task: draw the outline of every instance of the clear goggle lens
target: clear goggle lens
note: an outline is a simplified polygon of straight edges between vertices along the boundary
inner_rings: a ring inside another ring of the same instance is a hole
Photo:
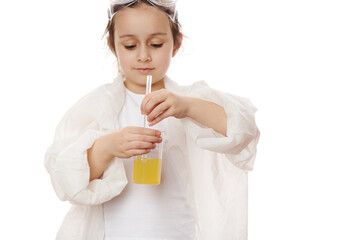
[[[173,22],[175,21],[176,13],[176,4],[177,0],[147,0],[148,2],[154,6],[159,8],[167,14]],[[108,11],[108,15],[110,21],[111,20],[117,12],[137,2],[137,0],[109,0],[110,2],[110,7]]]

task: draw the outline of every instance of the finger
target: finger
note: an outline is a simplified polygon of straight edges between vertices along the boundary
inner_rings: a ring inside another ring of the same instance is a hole
[[[143,135],[159,137],[161,134],[162,133],[158,130],[152,129],[141,127],[131,127],[129,131],[129,133],[133,134],[134,135]]]
[[[138,141],[152,143],[160,143],[162,140],[161,136],[152,136],[137,134],[133,134],[132,137],[133,138],[129,141]]]
[[[152,150],[148,149],[132,149],[128,151],[127,150],[127,155],[128,157],[132,157],[134,156],[146,154],[150,152]]]
[[[145,114],[145,110],[144,110],[146,105],[148,102],[152,94],[153,93],[150,93],[148,94],[144,97],[140,107],[141,109],[141,113],[144,114]]]
[[[162,90],[158,90],[150,93],[145,96],[141,104],[141,110],[142,114],[146,114],[145,113],[144,111],[146,106],[151,99],[155,97],[154,96],[164,95],[164,90],[166,89],[160,89]]]
[[[170,105],[165,102],[164,102],[160,104],[154,108],[148,116],[147,119],[150,123],[151,122],[162,113],[166,111],[170,108]]]
[[[170,113],[170,108],[168,109],[164,112],[163,112],[157,116],[154,120],[149,123],[149,126],[152,126],[158,123],[164,119],[172,115]]]
[[[156,145],[155,143],[139,141],[134,141],[129,144],[129,149],[153,149],[157,146]]]
[[[161,136],[161,132],[158,130],[147,128],[140,127],[136,129],[134,129],[130,132],[128,132],[122,135],[119,135],[119,141],[117,142],[125,142],[140,141],[156,143],[160,143],[162,140]]]
[[[162,94],[160,91],[160,93],[149,97],[149,99],[144,105],[142,109],[142,112],[147,115],[150,114],[155,107],[160,104],[164,102],[167,98],[165,94]]]

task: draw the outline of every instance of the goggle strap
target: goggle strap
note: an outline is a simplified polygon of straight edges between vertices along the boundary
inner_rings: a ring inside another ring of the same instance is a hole
[[[151,0],[147,0],[148,2],[154,6],[159,8],[165,12],[170,18],[174,23],[177,14],[176,7],[176,1],[174,1],[174,3],[169,4],[165,3],[161,3],[156,1]],[[108,19],[111,20],[117,12],[135,3],[138,0],[131,0],[129,1],[123,1],[123,4],[117,4],[116,2],[112,1],[112,3],[108,9],[107,14],[108,12]],[[165,9],[170,11],[168,14],[168,11],[165,11],[161,8],[165,8]],[[117,9],[114,8],[117,7]]]

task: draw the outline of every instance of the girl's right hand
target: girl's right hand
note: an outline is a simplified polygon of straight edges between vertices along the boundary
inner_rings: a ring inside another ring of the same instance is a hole
[[[129,126],[117,131],[104,136],[107,138],[106,144],[104,146],[105,150],[112,156],[120,158],[128,158],[133,156],[145,154],[150,152],[150,150],[156,148],[156,143],[160,143],[162,140],[161,136],[161,132],[157,130],[140,127]]]

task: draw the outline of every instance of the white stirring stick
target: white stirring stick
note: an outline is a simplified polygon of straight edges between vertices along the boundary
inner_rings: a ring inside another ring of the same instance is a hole
[[[146,84],[146,95],[150,93],[151,91],[152,81],[152,77],[151,75],[147,75]],[[148,123],[146,119],[146,115],[144,113],[144,128],[149,127]],[[145,161],[146,156],[144,153],[141,157],[142,161]]]
[[[151,91],[152,81],[152,77],[151,75],[147,75],[146,84],[146,95],[150,93]],[[148,122],[146,120],[146,115],[144,115],[144,128],[149,127],[148,124]]]

